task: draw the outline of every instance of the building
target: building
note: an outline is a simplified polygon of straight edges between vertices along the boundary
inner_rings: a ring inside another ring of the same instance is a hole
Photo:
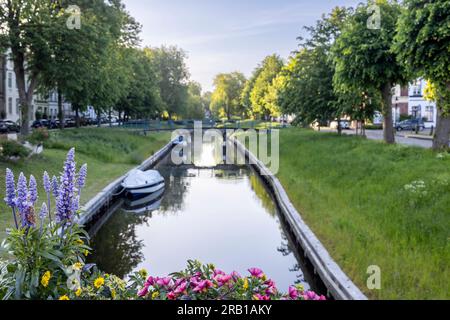
[[[418,79],[409,85],[409,90],[408,111],[409,115],[415,119],[423,119],[426,128],[436,127],[437,121],[437,106],[435,102],[427,101],[424,97],[425,89],[427,84],[426,80],[422,79]]]
[[[396,123],[400,121],[402,116],[408,116],[409,114],[409,87],[407,86],[403,86],[397,85],[394,90],[394,93],[392,101],[394,122],[396,122]]]
[[[0,56],[0,117],[14,122],[21,123],[21,115],[19,94],[16,81],[16,76],[14,70],[14,65],[12,60],[8,58],[10,54],[10,49],[4,54]],[[49,119],[58,119],[58,111],[57,94],[56,90],[51,90],[48,95],[36,94],[34,95],[29,115],[30,123],[36,120],[36,116]],[[66,101],[63,101],[64,116],[67,117],[73,116],[72,107],[70,103]]]

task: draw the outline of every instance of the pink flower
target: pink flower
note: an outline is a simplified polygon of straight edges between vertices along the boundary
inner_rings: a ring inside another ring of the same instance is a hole
[[[297,300],[299,296],[299,294],[298,290],[294,287],[290,286],[292,287],[289,287],[289,297],[293,300]]]
[[[232,276],[231,275],[219,274],[213,279],[220,285],[218,286],[222,286],[228,283],[232,278]]]
[[[252,276],[258,278],[262,278],[264,275],[263,271],[261,269],[257,268],[251,268],[248,270],[251,275]]]
[[[178,285],[174,291],[175,294],[181,294],[186,291],[187,287],[187,283],[184,279],[183,281],[185,282],[182,282]]]
[[[255,293],[254,298],[255,300],[262,301],[269,301],[270,299],[270,297],[266,295],[256,294]]]
[[[200,284],[201,279],[199,277],[195,276],[191,278],[190,281],[191,285],[194,287],[198,286],[199,282]]]
[[[156,284],[161,287],[168,287],[170,284],[172,280],[172,278],[168,277],[164,278],[156,278]]]
[[[170,292],[167,294],[167,298],[170,300],[175,300],[177,296],[176,295],[175,293],[171,291],[172,292]]]
[[[201,281],[193,290],[195,292],[206,292],[209,288],[213,287],[213,283],[209,280],[203,280],[205,281]]]
[[[218,269],[215,269],[213,272],[213,277],[216,277],[218,275],[225,275],[225,272],[222,271]]]
[[[138,296],[141,297],[145,297],[148,293],[148,286],[145,286],[143,289],[138,292]]]
[[[146,282],[146,286],[153,286],[155,283],[155,277],[154,279],[151,275],[147,280]]]
[[[326,300],[326,297],[324,296],[318,296],[315,292],[311,291],[307,291],[303,296],[304,300],[309,300],[322,301]]]

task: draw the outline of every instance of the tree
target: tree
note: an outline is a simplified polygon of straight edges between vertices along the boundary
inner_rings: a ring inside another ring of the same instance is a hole
[[[146,117],[155,118],[162,110],[162,105],[159,93],[158,76],[156,67],[148,56],[141,49],[133,48],[125,48],[125,58],[124,62],[128,72],[131,76],[129,80],[129,84],[123,95],[116,104],[115,108],[119,113],[119,118],[123,115],[125,119],[131,117],[138,118]]]
[[[250,94],[250,100],[252,107],[252,111],[254,114],[261,115],[267,117],[273,116],[277,114],[278,110],[273,110],[273,106],[267,103],[266,97],[273,82],[283,68],[284,64],[281,58],[277,55],[272,55],[265,58],[262,62],[259,68],[260,68],[259,74],[255,81],[255,82]]]
[[[56,88],[58,93],[58,111],[61,129],[64,127],[64,117],[62,105],[62,97],[72,102],[72,106],[76,113],[77,123],[79,127],[79,111],[87,107],[90,99],[90,92],[96,92],[95,88],[98,83],[94,80],[97,74],[96,63],[106,55],[109,46],[118,42],[122,35],[121,31],[124,13],[118,5],[110,6],[99,0],[87,2],[81,0],[71,1],[70,2],[62,1],[55,7],[59,13],[44,30],[43,36],[48,39],[46,54],[38,57],[46,67],[41,69],[39,75],[39,86],[41,91],[48,91]],[[69,5],[77,5],[80,11],[80,28],[74,29],[68,28],[66,24],[72,13],[67,11]]]
[[[339,90],[349,90],[362,88],[364,92],[378,91],[382,97],[381,107],[384,118],[384,139],[386,143],[395,143],[392,112],[392,90],[395,84],[402,84],[406,82],[404,67],[396,61],[396,57],[392,50],[392,45],[396,28],[396,24],[401,12],[397,1],[377,0],[364,5],[359,5],[344,27],[333,48],[334,61],[336,66],[335,81],[335,87]],[[371,9],[374,4],[380,9],[381,19],[381,25],[379,29],[368,28],[368,21],[373,19]]]
[[[7,48],[11,48],[11,58],[13,62],[21,109],[21,132],[24,136],[29,134],[33,95],[37,86],[38,76],[41,69],[46,67],[39,57],[49,54],[45,36],[49,32],[45,30],[49,25],[54,26],[51,22],[55,16],[55,12],[53,8],[53,1],[41,0],[32,1],[16,0],[0,1],[0,46],[2,51]]]
[[[201,85],[194,81],[190,81],[188,85],[188,95],[185,109],[183,113],[184,118],[189,119],[193,119],[200,120],[205,117],[205,107],[203,103],[202,90]]]
[[[344,110],[343,105],[339,103],[339,98],[333,84],[333,80],[335,72],[333,61],[330,56],[330,52],[335,40],[339,35],[342,29],[346,19],[351,12],[351,9],[337,7],[329,14],[324,16],[312,27],[305,27],[310,36],[305,39],[299,37],[301,50],[296,53],[290,60],[287,66],[283,69],[284,79],[279,95],[279,103],[284,112],[296,114],[300,121],[308,123],[317,121],[320,124],[336,118],[340,121],[340,117]]]
[[[433,149],[437,150],[448,148],[449,144],[450,124],[450,35],[449,31],[450,17],[450,2],[447,0],[424,1],[420,0],[405,0],[405,7],[399,20],[395,42],[394,50],[398,54],[399,60],[408,70],[411,76],[410,79],[414,77],[423,77],[432,82],[435,88],[435,93],[438,106],[438,119],[437,126],[433,143]]]
[[[169,115],[170,120],[175,115],[181,115],[186,105],[188,90],[187,84],[189,77],[189,73],[186,64],[187,55],[183,50],[173,46],[169,47],[163,46],[159,48],[148,48],[144,49],[145,52],[155,65],[158,72],[158,83],[160,90],[160,94],[165,110]]]
[[[241,95],[246,81],[245,76],[239,72],[232,72],[234,73],[221,74],[217,75],[214,81],[215,90],[214,91],[211,98],[211,111],[216,115],[220,117],[227,117],[228,121],[234,116],[242,116],[244,110],[240,102]]]

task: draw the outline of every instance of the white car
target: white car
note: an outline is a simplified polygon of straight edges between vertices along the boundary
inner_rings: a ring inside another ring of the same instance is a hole
[[[342,129],[345,130],[349,130],[350,128],[350,122],[347,120],[341,120],[340,123]],[[330,128],[332,129],[336,129],[337,131],[338,125],[338,121],[332,121],[330,124]]]

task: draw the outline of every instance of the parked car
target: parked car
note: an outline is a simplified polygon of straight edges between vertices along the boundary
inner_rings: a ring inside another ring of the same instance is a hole
[[[20,126],[16,123],[10,120],[5,120],[1,122],[4,122],[6,124],[8,131],[8,133],[19,133],[20,131]]]
[[[409,130],[414,130],[418,127],[420,131],[426,130],[425,129],[425,125],[423,121],[424,120],[418,119],[409,119],[411,120],[407,120],[399,122],[396,126],[396,130],[398,131]]]
[[[341,120],[340,123],[342,130],[349,130],[350,128],[350,122],[347,120]],[[338,121],[332,121],[330,124],[330,128],[333,129],[337,129],[338,127]]]
[[[0,134],[7,134],[8,132],[8,128],[7,124],[3,121],[0,121]]]
[[[32,127],[33,128],[35,129],[44,127],[48,128],[49,124],[49,121],[44,119],[40,120],[37,120],[33,122]]]

